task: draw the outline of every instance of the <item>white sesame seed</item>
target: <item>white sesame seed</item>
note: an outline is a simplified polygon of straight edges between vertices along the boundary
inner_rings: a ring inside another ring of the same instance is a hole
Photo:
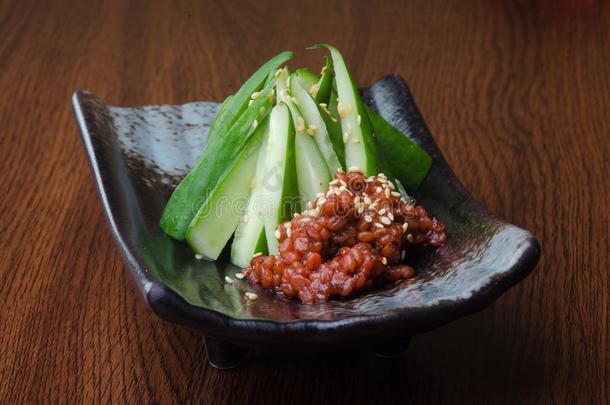
[[[377,209],[377,201],[374,202],[369,205],[369,208],[374,210]]]
[[[388,218],[392,221],[394,220],[394,216],[392,212],[388,212],[387,217],[388,215]]]
[[[197,253],[194,255],[195,259],[200,260],[203,258],[203,255],[202,255],[198,253]]]
[[[340,166],[338,169],[337,167],[337,172],[340,173],[344,173],[344,171]]]
[[[316,83],[314,83],[311,87],[309,91],[310,94],[314,97],[316,96],[320,88],[320,86]]]
[[[243,273],[239,272],[235,274],[235,277],[239,279],[243,279],[245,276]]]
[[[387,258],[383,256],[382,256],[381,260],[382,264],[387,265]]]
[[[407,234],[407,238],[406,236],[408,242],[412,243],[413,241],[413,235],[411,234]]]
[[[401,253],[401,260],[405,260],[404,259],[406,255],[406,250],[402,250]]]
[[[254,101],[252,98],[250,101],[249,99],[248,106],[249,107],[251,107],[253,105]]]
[[[402,224],[403,233],[404,232],[406,232],[408,228],[408,223],[406,222]]]
[[[391,195],[395,197],[399,197],[402,195],[399,192],[393,191],[392,190]]]
[[[357,195],[354,199],[354,204],[359,204],[360,202],[360,197],[358,196]]]
[[[376,193],[380,193],[382,192],[382,188],[380,187],[376,187]]]
[[[326,64],[325,66],[322,67],[320,74],[322,75],[326,72],[327,68]]]
[[[383,216],[384,217],[380,217],[382,218],[380,219],[382,223],[386,225],[390,225],[392,221],[387,217]]]
[[[391,182],[389,182],[388,185],[390,188],[390,189],[395,190],[395,185]]]
[[[352,172],[362,172],[362,171],[359,167],[355,166],[351,166],[349,169],[350,174]]]
[[[281,237],[281,233],[280,231],[276,229],[274,233],[275,238],[279,240]]]
[[[258,126],[258,121],[255,119],[252,124],[252,127],[255,128]]]
[[[384,215],[386,213],[386,209],[385,208],[381,208],[383,209],[380,209],[378,213],[381,215]]]
[[[349,138],[349,134],[346,130],[343,134],[343,142],[346,143],[348,142]]]
[[[224,278],[226,283],[231,284],[233,284],[233,278],[232,280],[229,276],[225,276],[225,278]]]
[[[359,114],[357,118],[358,125],[361,125],[361,115]]]
[[[371,200],[368,195],[365,195],[364,198],[364,203],[368,205],[372,204],[371,203]]]
[[[365,206],[359,206],[357,210],[358,214],[362,214],[363,213],[365,208],[363,207]]]
[[[382,172],[380,173],[376,176],[383,178],[383,179],[387,179],[387,176]]]
[[[289,236],[289,239],[292,235],[292,231],[291,228],[287,228],[286,230],[288,238]]]
[[[364,218],[365,221],[370,223],[371,221],[372,223],[372,217],[368,215],[365,215]]]
[[[261,93],[261,91],[255,91],[257,92],[253,92],[251,95],[251,99],[256,99]]]
[[[339,179],[335,179],[333,180],[328,184],[332,186],[337,184],[339,183]]]
[[[351,142],[355,144],[360,144],[360,140],[357,138],[352,138]]]
[[[389,198],[391,194],[391,190],[389,188],[385,188],[385,189],[384,193],[386,198]]]
[[[257,294],[249,292],[247,292],[243,295],[245,295],[247,299],[252,300],[256,300],[258,298]]]
[[[375,223],[374,225],[378,228],[384,228],[384,226],[380,223]]]

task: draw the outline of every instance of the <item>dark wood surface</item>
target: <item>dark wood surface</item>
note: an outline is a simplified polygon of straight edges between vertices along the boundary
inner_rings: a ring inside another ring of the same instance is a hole
[[[208,404],[267,403],[511,403],[608,403],[610,399],[610,284],[609,269],[610,167],[610,17],[608,8],[595,0],[531,1],[463,1],[361,2],[301,1],[296,3],[169,1],[0,1],[0,403],[60,402],[64,403],[201,402]],[[202,341],[197,334],[153,317],[131,285],[103,217],[71,110],[70,93],[86,87],[115,106],[223,99],[269,56],[283,48],[299,51],[293,64],[320,68],[323,54],[303,49],[322,40],[342,49],[359,83],[365,85],[392,71],[406,77],[437,141],[457,173],[474,195],[500,216],[532,231],[543,245],[543,259],[535,272],[485,311],[415,338],[406,357],[387,363],[356,353],[319,357],[284,358],[258,352],[246,367],[234,371],[220,372],[208,366]]]

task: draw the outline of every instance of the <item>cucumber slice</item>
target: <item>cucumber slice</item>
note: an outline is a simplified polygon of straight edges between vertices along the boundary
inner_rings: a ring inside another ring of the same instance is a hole
[[[254,122],[261,122],[269,113],[273,99],[269,96],[275,84],[275,77],[263,89],[260,94],[231,127],[230,129],[215,141],[209,140],[207,145],[194,168],[187,175],[173,192],[165,208],[160,221],[160,225],[164,232],[175,239],[182,240],[188,227],[196,213],[206,200],[208,194],[213,191],[239,153],[254,130]],[[231,101],[236,97],[232,96]]]
[[[266,254],[268,253],[264,225],[264,214],[263,210],[264,206],[262,198],[264,190],[265,168],[267,153],[268,124],[264,140],[258,155],[255,175],[252,181],[253,189],[243,216],[242,216],[236,229],[231,249],[231,262],[238,267],[245,267],[249,266],[254,253],[259,252]]]
[[[302,109],[302,105],[298,98],[290,96],[288,87],[287,86],[289,81],[291,87],[296,85],[299,89],[303,89],[300,84],[296,83],[298,79],[296,75],[288,76],[288,71],[284,70],[278,76],[278,80],[276,86],[281,101],[287,105],[291,113],[293,125],[295,129],[295,154],[298,186],[299,194],[303,202],[302,206],[304,206],[306,201],[310,201],[314,199],[318,193],[324,191],[327,187],[332,178],[328,167],[313,136],[307,132],[306,120],[301,113]],[[309,95],[303,90],[306,96],[312,103],[315,110],[315,104]],[[301,108],[297,107],[298,104]]]
[[[305,89],[309,90],[316,84],[317,84],[320,78],[313,72],[306,68],[300,68],[295,71],[295,75],[297,76],[297,79]]]
[[[302,87],[298,80],[291,80],[290,85],[291,92],[296,100],[308,131],[312,132],[317,145],[330,172],[334,173],[338,169],[342,167],[335,151],[327,130],[325,122],[322,117],[318,108],[319,106],[309,93]]]
[[[340,52],[335,48],[329,45],[322,44],[314,46],[314,48],[325,48],[330,51],[333,62],[337,92],[339,101],[338,107],[345,146],[345,160],[348,167],[358,167],[367,175],[377,175],[376,147],[369,120],[359,93],[352,79],[348,68]]]
[[[238,118],[245,110],[253,93],[263,87],[268,78],[269,73],[273,72],[295,55],[290,51],[284,51],[273,57],[261,66],[241,87],[227,104],[225,109],[219,111],[209,131],[208,142],[215,141],[216,137],[221,136],[236,122]]]
[[[266,149],[265,170],[265,179],[263,183],[263,193],[262,197],[266,237],[269,254],[278,254],[278,242],[275,236],[275,230],[280,223],[290,218],[297,209],[298,205],[298,190],[296,168],[294,152],[295,133],[288,107],[283,102],[274,107],[270,115],[268,144]]]
[[[324,69],[322,75],[317,83],[317,90],[316,94],[314,98],[317,103],[328,103],[332,87],[333,72],[333,68],[332,59],[327,57]]]
[[[366,107],[369,118],[373,127],[379,150],[387,159],[386,160],[393,173],[409,192],[417,189],[427,174],[432,164],[432,157],[417,144],[403,134],[370,108]]]
[[[199,253],[211,260],[216,260],[236,228],[240,218],[243,214],[243,203],[249,198],[251,181],[255,171],[258,158],[258,153],[267,130],[266,121],[257,128],[252,136],[234,161],[227,174],[218,185],[200,208],[186,231],[186,240],[195,252]]]

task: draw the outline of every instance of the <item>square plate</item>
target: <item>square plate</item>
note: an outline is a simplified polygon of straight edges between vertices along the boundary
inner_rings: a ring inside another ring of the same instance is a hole
[[[220,367],[231,366],[240,358],[240,347],[258,345],[283,345],[315,347],[325,345],[365,344],[386,352],[413,334],[429,330],[464,315],[483,309],[507,289],[522,279],[535,267],[540,255],[540,246],[530,233],[495,217],[471,197],[456,177],[438,149],[403,79],[392,75],[383,78],[362,91],[364,101],[403,133],[426,149],[433,156],[433,166],[415,196],[430,213],[445,224],[448,240],[445,246],[424,256],[415,265],[416,277],[352,297],[310,305],[277,297],[244,280],[236,280],[233,285],[225,284],[224,277],[240,271],[225,259],[214,262],[196,260],[189,247],[166,236],[158,227],[158,220],[173,188],[195,163],[205,143],[208,129],[218,108],[219,103],[205,102],[132,108],[110,107],[90,93],[78,90],[73,97],[73,105],[91,167],[109,224],[137,287],[150,308],[161,317],[195,328],[206,336],[210,360]],[[244,298],[244,291],[255,291],[260,298],[252,302]]]

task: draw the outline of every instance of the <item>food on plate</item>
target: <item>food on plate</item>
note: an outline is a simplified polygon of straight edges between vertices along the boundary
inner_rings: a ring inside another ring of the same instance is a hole
[[[160,219],[160,226],[166,234],[177,240],[185,240],[199,257],[216,260],[230,243],[230,262],[245,269],[242,273],[251,281],[289,297],[298,297],[302,302],[310,303],[371,288],[374,284],[411,277],[416,271],[407,263],[409,257],[423,249],[442,246],[446,239],[443,224],[433,218],[406,193],[416,191],[432,165],[432,156],[364,104],[342,54],[330,45],[315,45],[331,52],[319,76],[304,67],[291,72],[285,63],[293,56],[293,52],[282,52],[261,66],[236,93],[227,97],[219,109],[209,131],[206,146],[196,164],[173,192]]]

